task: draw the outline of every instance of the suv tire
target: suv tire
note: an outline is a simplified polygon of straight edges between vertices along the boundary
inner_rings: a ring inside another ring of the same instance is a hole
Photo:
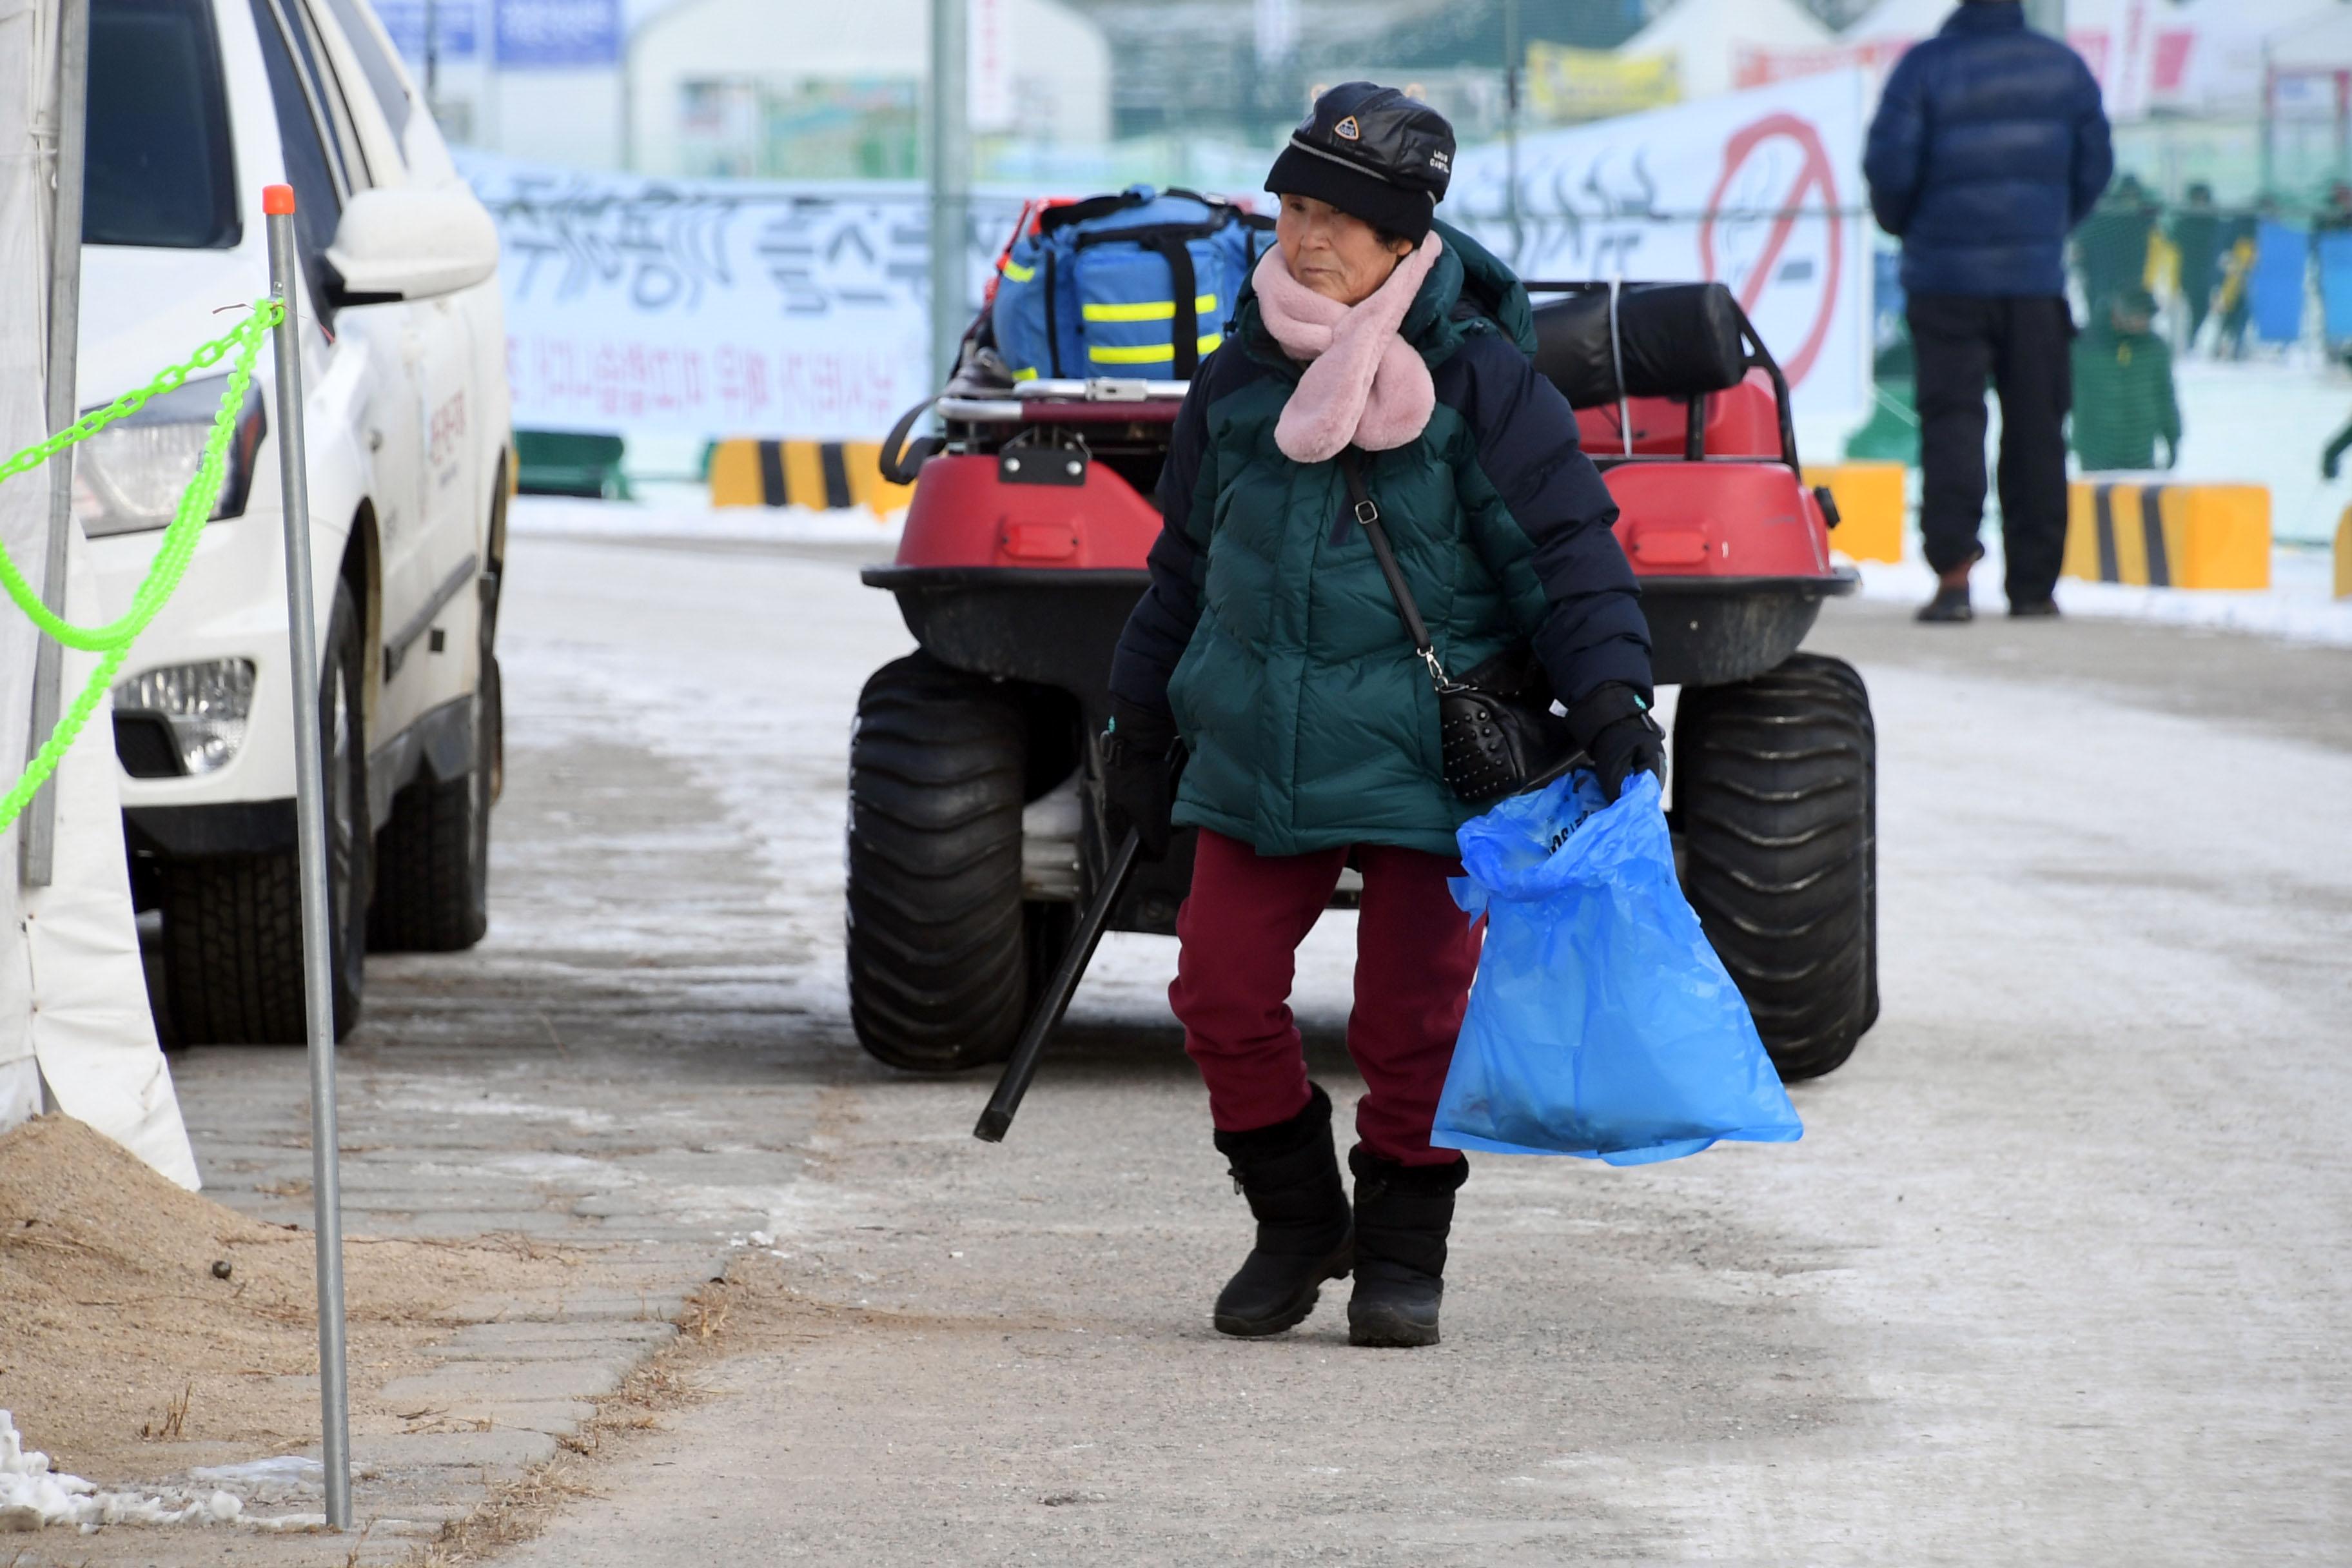
[[[1764,1043],[1784,1080],[1821,1076],[1843,1064],[1876,1017],[1874,733],[1865,687],[1852,667],[1835,658],[1800,653],[1760,677],[1721,686],[1685,688],[1676,713],[1673,784],[1686,892],[1714,948],[1747,1000]]]
[[[161,867],[162,959],[173,1021],[182,1044],[306,1044],[308,1036],[299,850],[290,847],[278,852],[171,861]],[[338,583],[327,626],[320,692],[332,957],[334,1038],[341,1040],[360,1016],[372,845],[367,818],[366,748],[360,718],[364,663],[358,613],[347,584]]]

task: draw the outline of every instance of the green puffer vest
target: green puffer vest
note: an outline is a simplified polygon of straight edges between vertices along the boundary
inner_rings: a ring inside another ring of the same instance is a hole
[[[1275,425],[1301,373],[1267,333],[1254,290],[1244,291],[1225,346],[1202,372],[1213,397],[1205,409],[1207,443],[1186,529],[1206,549],[1200,620],[1169,685],[1170,703],[1190,755],[1173,818],[1249,842],[1265,855],[1292,855],[1355,843],[1382,843],[1454,857],[1456,827],[1475,814],[1442,781],[1437,699],[1350,504],[1338,464],[1299,465],[1276,447]],[[1438,374],[1438,403],[1423,435],[1405,447],[1366,455],[1365,476],[1441,659],[1457,676],[1533,633],[1547,609],[1529,541],[1478,465],[1479,435],[1447,400],[1448,377]],[[1435,372],[1475,334],[1496,334],[1531,354],[1534,328],[1525,291],[1506,267],[1473,240],[1441,223],[1444,247],[1400,330]],[[1239,352],[1251,365],[1213,364]]]

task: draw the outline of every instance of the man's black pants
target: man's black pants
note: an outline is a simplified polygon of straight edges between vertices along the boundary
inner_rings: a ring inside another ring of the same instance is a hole
[[[2007,595],[2012,605],[2049,599],[2063,561],[2067,513],[2064,421],[2071,406],[2072,319],[2065,300],[2054,297],[1995,298],[1914,293],[1906,304],[1916,361],[1916,405],[1921,423],[1922,529],[1927,562],[1939,574],[1975,558],[1987,488],[1984,453],[1988,417],[1985,396],[1989,376],[1998,393],[2003,415],[1997,478],[2003,519]]]

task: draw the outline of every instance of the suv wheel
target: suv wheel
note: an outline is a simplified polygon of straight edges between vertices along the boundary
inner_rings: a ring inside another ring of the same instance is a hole
[[[269,854],[171,861],[161,868],[162,960],[175,1030],[184,1044],[305,1044],[308,1036],[299,852],[292,847]],[[338,583],[328,624],[320,692],[333,997],[333,1034],[339,1041],[356,1025],[360,1015],[372,846],[367,819],[366,752],[360,712],[363,662],[359,617],[347,584]]]

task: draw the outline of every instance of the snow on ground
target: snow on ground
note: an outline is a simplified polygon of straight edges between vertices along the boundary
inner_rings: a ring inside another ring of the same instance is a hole
[[[57,1524],[74,1525],[87,1531],[109,1524],[226,1523],[240,1519],[243,1502],[226,1490],[215,1489],[189,1492],[169,1488],[158,1497],[101,1490],[84,1478],[52,1470],[46,1452],[25,1449],[9,1412],[0,1409],[0,1532],[28,1531]]]
[[[736,544],[873,543],[877,559],[887,558],[897,545],[904,511],[879,516],[863,506],[830,511],[803,507],[712,507],[702,486],[665,482],[637,485],[640,499],[629,502],[550,496],[517,497],[509,511],[509,531],[517,534],[588,538],[642,538],[650,535]]]
[[[2226,631],[2298,642],[2352,647],[2352,601],[2332,598],[2332,560],[2326,552],[2282,545],[2273,552],[2273,586],[2267,591],[2233,592],[2163,589],[2062,579],[2054,595],[2066,615],[2157,622],[2209,631]],[[1900,563],[1860,563],[1864,597],[1924,604],[1933,590],[1935,576],[1922,560],[1916,532],[1906,542],[1909,558]],[[1979,614],[2000,614],[2001,551],[1996,524],[1986,534],[1987,557],[1973,575]]]

